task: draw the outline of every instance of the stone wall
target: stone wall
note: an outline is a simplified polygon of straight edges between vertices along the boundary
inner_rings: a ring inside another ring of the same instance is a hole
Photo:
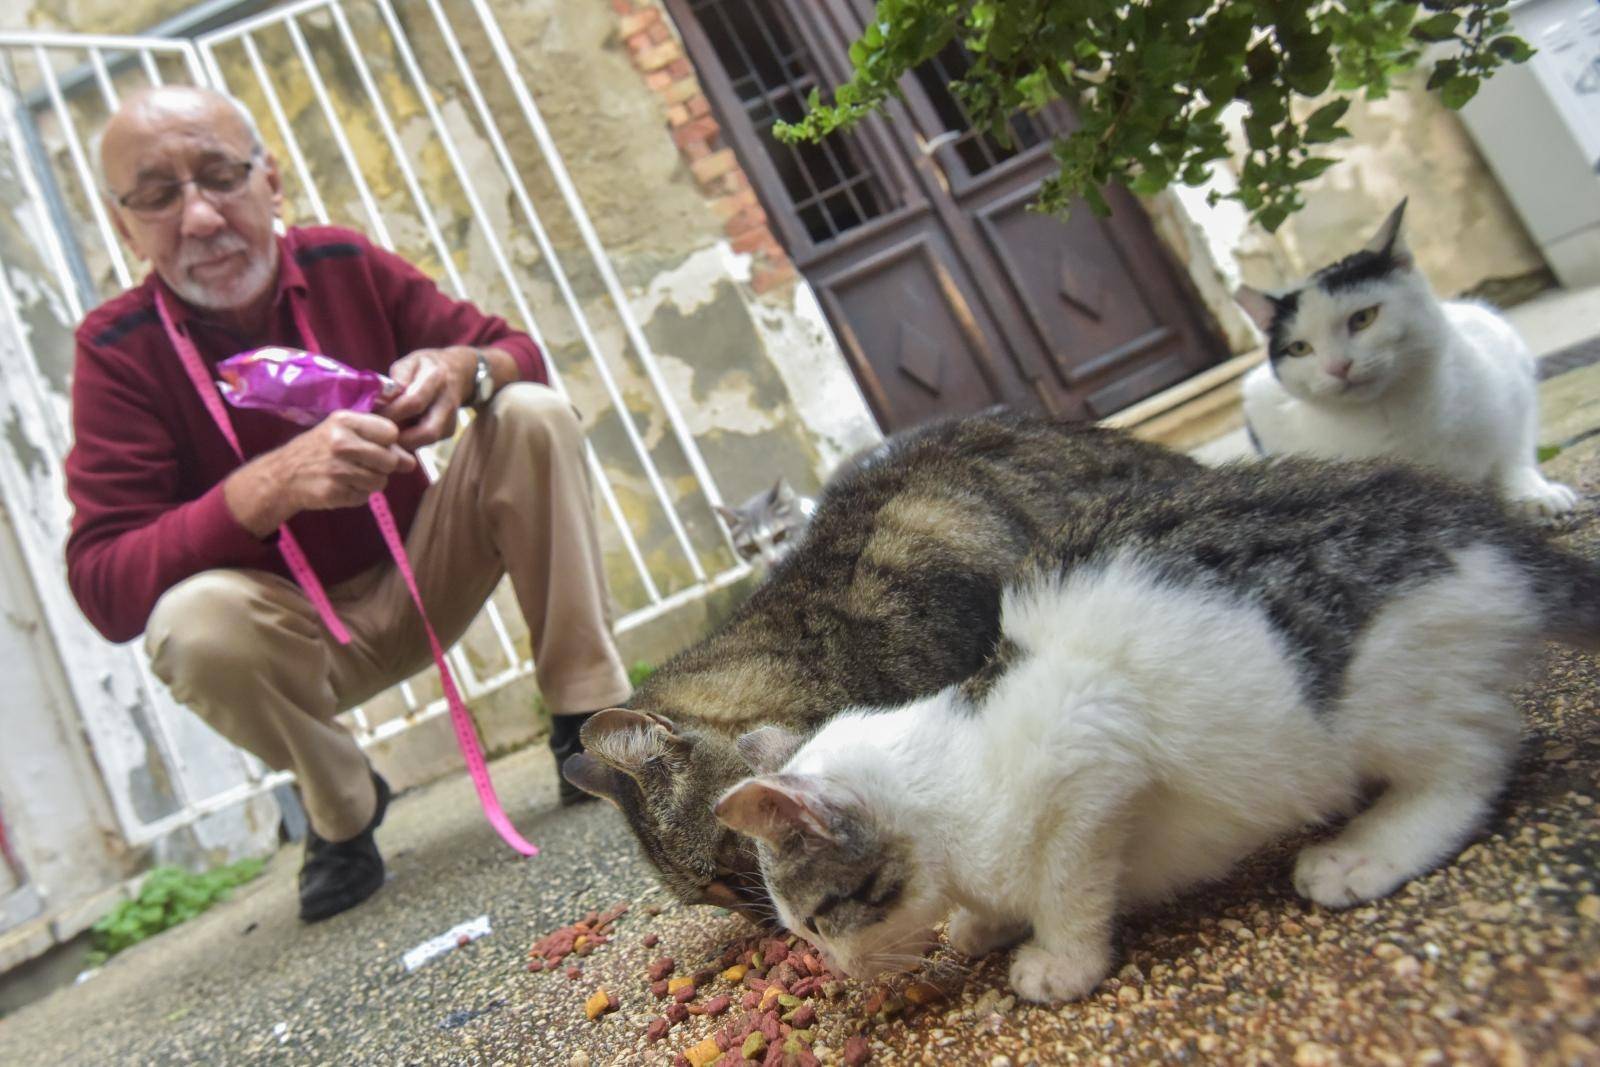
[[[1401,79],[1387,98],[1370,101],[1358,98],[1342,123],[1354,136],[1331,147],[1341,160],[1306,189],[1307,206],[1270,236],[1256,229],[1246,235],[1236,252],[1248,282],[1267,288],[1295,281],[1359,248],[1401,198],[1409,198],[1405,231],[1419,262],[1441,295],[1456,296],[1498,279],[1513,279],[1543,271],[1545,264],[1457,116],[1421,87],[1426,74],[1414,72]]]

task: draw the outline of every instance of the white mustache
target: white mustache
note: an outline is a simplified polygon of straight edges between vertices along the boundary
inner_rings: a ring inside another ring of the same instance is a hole
[[[238,235],[228,234],[200,244],[190,244],[185,246],[180,256],[179,269],[186,270],[196,265],[214,260],[223,256],[239,252],[248,251],[248,242]]]

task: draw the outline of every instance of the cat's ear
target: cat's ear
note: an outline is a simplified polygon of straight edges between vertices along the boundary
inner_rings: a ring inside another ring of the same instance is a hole
[[[804,739],[799,735],[774,724],[745,734],[737,740],[737,749],[742,759],[757,774],[772,774],[781,769],[801,746]]]
[[[564,778],[573,785],[592,795],[608,800],[621,807],[620,794],[626,786],[626,778],[622,773],[586,752],[579,752],[569,757],[562,765],[561,772]]]
[[[743,520],[742,515],[735,509],[720,504],[714,506],[714,510],[730,529],[736,528]]]
[[[660,760],[675,762],[687,755],[691,743],[678,734],[671,720],[658,714],[620,708],[610,708],[597,713],[584,723],[580,735],[584,749],[617,770],[636,778],[654,762]]]
[[[1403,236],[1402,225],[1405,210],[1408,202],[1408,198],[1402,200],[1391,212],[1372,239],[1364,246],[1364,250],[1377,254],[1389,256],[1401,270],[1408,269],[1413,265],[1413,258]]]
[[[1234,293],[1235,299],[1263,333],[1269,332],[1277,310],[1276,304],[1270,295],[1249,285],[1241,285]]]
[[[784,478],[781,475],[774,483],[768,494],[768,502],[774,505],[783,500],[788,491],[787,485]]]
[[[748,778],[727,790],[714,806],[714,814],[725,825],[739,833],[778,845],[798,834],[808,840],[833,843],[837,840],[830,829],[825,806],[812,782],[800,776],[781,775]]]

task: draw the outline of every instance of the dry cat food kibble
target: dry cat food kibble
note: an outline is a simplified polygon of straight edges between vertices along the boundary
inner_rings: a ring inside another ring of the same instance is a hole
[[[624,902],[604,912],[591,912],[582,920],[559,929],[536,942],[530,948],[529,971],[538,971],[554,967],[569,955],[587,956],[598,946],[609,941],[613,924],[630,909]]]
[[[615,997],[603,989],[598,989],[585,1001],[585,1014],[591,1020],[596,1020],[605,1014],[618,1009],[619,1003]]]
[[[820,1067],[819,1051],[831,1063],[859,1067],[872,1061],[866,1032],[895,1018],[908,1009],[939,1003],[947,994],[931,981],[915,981],[896,994],[880,987],[849,995],[849,987],[801,939],[762,936],[733,943],[710,964],[675,976],[679,964],[671,957],[661,956],[644,965],[635,1005],[662,1000],[661,1014],[642,1022],[643,1038],[653,1045],[667,1042],[676,1028],[689,1027],[691,1034],[679,1037],[672,1064],[698,1067]],[[530,953],[529,971],[563,969],[575,980],[583,974],[577,966],[557,967],[566,956],[584,956],[616,935],[612,926],[628,908],[621,905],[603,914],[595,913],[538,941]],[[619,996],[600,987],[584,1003],[585,1017],[596,1021],[620,1008]],[[654,948],[661,939],[653,933],[639,939],[645,948]]]

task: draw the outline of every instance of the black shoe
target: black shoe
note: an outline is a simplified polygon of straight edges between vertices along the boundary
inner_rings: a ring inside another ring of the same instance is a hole
[[[391,793],[386,781],[374,771],[372,776],[377,798],[374,814],[366,828],[353,838],[340,842],[330,842],[320,837],[314,829],[308,829],[304,862],[299,875],[300,918],[307,922],[317,922],[350,909],[373,895],[383,884],[385,871],[383,861],[374,841],[374,832],[383,820]]]
[[[549,745],[556,762],[560,805],[565,807],[593,799],[593,795],[568,782],[562,772],[568,759],[584,750],[580,736],[581,727],[595,712],[552,716],[552,728]]]

